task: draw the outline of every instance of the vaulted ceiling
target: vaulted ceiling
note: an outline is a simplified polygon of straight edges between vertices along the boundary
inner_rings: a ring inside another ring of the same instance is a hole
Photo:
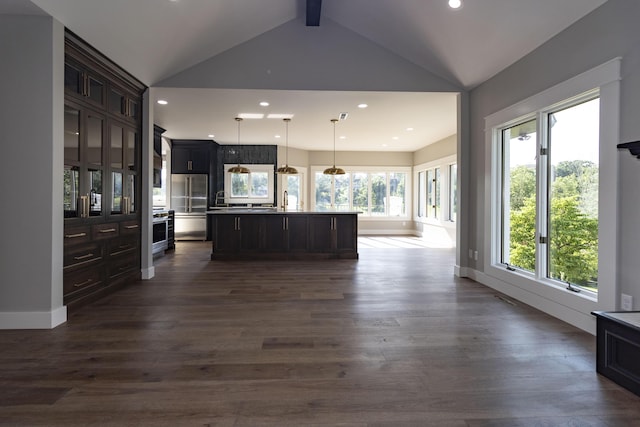
[[[320,4],[319,26],[328,20],[358,35],[464,90],[473,88],[515,62],[605,2],[601,0],[463,0],[463,8],[451,10],[445,0],[311,0]],[[304,19],[307,9],[305,0],[2,0],[0,14],[47,14],[52,16],[150,87],[210,58],[214,57],[295,19]],[[270,93],[255,93],[253,98],[242,91],[225,93],[230,109],[222,112],[220,107],[205,118],[220,117],[226,124],[205,123],[180,125],[189,116],[191,99],[201,109],[212,94],[184,91],[176,100],[174,113],[159,112],[171,138],[200,138],[224,128],[217,141],[227,143],[235,142],[233,116]],[[429,100],[427,94],[413,103],[408,101],[409,94],[394,94],[404,99],[387,99],[376,93],[378,105],[394,106],[394,117],[408,117],[404,123],[395,122],[388,114],[367,118],[368,127],[377,122],[376,134],[389,138],[410,126],[417,128],[405,145],[397,145],[393,150],[410,151],[455,132],[455,117],[447,121],[435,115],[432,124],[447,122],[448,129],[439,129],[437,133],[424,133],[409,120],[415,102],[423,103],[424,111],[436,111],[432,102],[442,102],[442,96]],[[288,102],[290,112],[303,120],[304,114],[317,115],[340,111],[344,108],[334,103],[311,108],[309,100],[299,103],[300,114],[293,99],[300,99],[300,93],[280,93],[277,102]],[[277,125],[270,121],[269,128],[256,129],[255,138],[265,143],[284,143],[272,140]],[[355,123],[349,140],[371,142],[371,135],[355,135],[367,131],[365,123],[356,129]],[[317,141],[311,146],[301,141],[313,139],[307,131],[296,145],[301,148],[331,149]],[[332,102],[336,97],[316,95],[315,102]],[[367,98],[346,94],[349,102]],[[382,149],[383,140],[376,141],[373,150]],[[361,146],[338,148],[362,150]],[[327,115],[320,118],[329,127]],[[312,128],[308,120],[303,129]],[[244,107],[239,102],[253,103]],[[301,134],[303,126],[297,121]]]

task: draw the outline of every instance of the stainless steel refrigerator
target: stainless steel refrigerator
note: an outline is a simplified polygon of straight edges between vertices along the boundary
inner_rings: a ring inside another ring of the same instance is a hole
[[[175,210],[175,240],[206,240],[206,219],[208,187],[208,174],[171,174],[171,209]]]

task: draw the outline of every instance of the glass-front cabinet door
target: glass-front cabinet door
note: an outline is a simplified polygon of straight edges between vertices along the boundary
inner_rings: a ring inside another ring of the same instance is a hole
[[[132,214],[136,212],[137,189],[138,139],[138,134],[130,127],[124,124],[112,122],[110,128],[110,144],[109,148],[111,176],[110,177],[110,195],[111,207],[109,212],[111,215]]]

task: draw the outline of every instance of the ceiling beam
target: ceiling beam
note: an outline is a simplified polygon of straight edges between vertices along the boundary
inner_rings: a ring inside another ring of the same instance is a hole
[[[322,0],[306,0],[306,26],[320,26],[320,18],[321,12]]]

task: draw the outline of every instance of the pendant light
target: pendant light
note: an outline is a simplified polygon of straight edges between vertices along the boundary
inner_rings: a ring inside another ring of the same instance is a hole
[[[329,175],[341,175],[345,174],[345,170],[341,168],[337,168],[335,165],[335,129],[336,123],[339,119],[330,119],[333,124],[333,166],[324,170],[322,174]]]
[[[285,166],[279,167],[276,172],[276,173],[281,174],[298,174],[298,170],[293,167],[288,166],[288,128],[289,122],[292,120],[289,118],[284,118],[283,121],[285,122],[286,126],[286,157]]]
[[[240,144],[240,123],[243,119],[239,117],[236,117],[235,120],[237,121],[238,125],[238,131],[237,156],[238,164],[228,169],[228,173],[239,174],[246,174],[251,173],[249,169],[243,166],[240,166],[239,162],[240,156],[240,152],[239,148]]]

